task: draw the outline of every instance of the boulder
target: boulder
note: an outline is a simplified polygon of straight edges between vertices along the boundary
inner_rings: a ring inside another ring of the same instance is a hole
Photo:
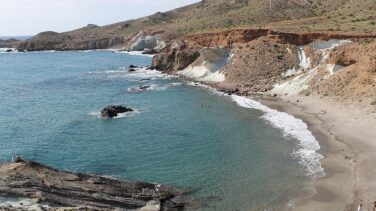
[[[159,52],[157,50],[153,49],[146,49],[141,53],[144,54],[156,54]]]
[[[146,85],[142,86],[139,86],[139,89],[144,91],[150,88],[152,86]]]
[[[12,52],[14,50],[10,49],[7,49],[6,52]]]
[[[112,118],[117,116],[118,114],[123,113],[134,111],[132,109],[127,107],[115,105],[112,105],[105,108],[101,111],[101,117],[104,118]]]
[[[131,64],[128,68],[130,69],[131,68],[139,68],[139,67]]]

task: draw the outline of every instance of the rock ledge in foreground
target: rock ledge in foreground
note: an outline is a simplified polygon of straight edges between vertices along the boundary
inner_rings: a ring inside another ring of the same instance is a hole
[[[0,195],[5,196],[14,196],[24,198],[33,199],[38,203],[44,204],[47,203],[51,205],[47,208],[43,206],[44,210],[57,210],[69,207],[74,208],[70,210],[163,210],[183,210],[185,206],[184,200],[186,198],[183,191],[167,186],[141,182],[135,182],[123,181],[97,176],[58,170],[33,161],[24,161],[20,162],[8,163],[0,165]],[[0,204],[0,211],[9,207],[4,207]],[[43,205],[37,205],[42,207]]]

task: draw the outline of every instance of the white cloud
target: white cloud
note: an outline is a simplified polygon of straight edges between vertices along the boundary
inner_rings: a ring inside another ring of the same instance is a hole
[[[164,11],[188,4],[198,2],[198,0],[0,0],[0,35],[32,35],[42,31],[50,30],[60,32],[74,29],[85,25],[89,23],[94,23],[99,25],[103,25],[140,17],[152,14],[158,11]]]

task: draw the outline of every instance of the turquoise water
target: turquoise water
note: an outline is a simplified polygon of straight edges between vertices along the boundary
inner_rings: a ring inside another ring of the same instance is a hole
[[[55,167],[70,170],[173,185],[196,190],[195,196],[214,197],[218,199],[201,210],[284,210],[290,201],[307,192],[307,185],[311,184],[311,178],[307,176],[306,168],[292,152],[297,149],[299,141],[291,136],[286,136],[282,130],[274,127],[262,117],[263,112],[238,106],[231,97],[218,95],[203,87],[193,86],[186,82],[151,71],[141,71],[129,74],[126,70],[130,64],[145,66],[150,64],[152,58],[102,51],[92,52],[47,52],[0,54],[0,162],[9,161],[12,155],[19,154],[24,158],[39,161]],[[111,104],[123,104],[137,110],[125,117],[111,120],[98,119],[98,112],[104,107]],[[151,90],[140,92],[135,89],[140,85],[151,85]]]

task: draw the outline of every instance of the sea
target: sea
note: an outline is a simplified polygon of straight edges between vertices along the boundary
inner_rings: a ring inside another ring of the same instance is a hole
[[[26,40],[32,37],[31,35],[26,35],[28,36],[0,36],[0,39],[5,40],[12,39],[23,40],[21,41]]]
[[[24,159],[34,160],[56,168],[73,171],[100,175],[130,180],[172,185],[191,191],[192,196],[208,203],[196,210],[290,210],[297,201],[305,199],[315,193],[314,181],[325,173],[320,164],[321,155],[316,152],[320,147],[304,122],[288,114],[271,109],[256,101],[246,97],[224,94],[202,84],[181,80],[177,77],[145,68],[141,68],[134,72],[128,72],[128,65],[146,67],[150,65],[152,57],[111,51],[92,51],[7,53],[4,48],[0,51],[0,162],[9,162],[13,156],[19,155]],[[100,119],[100,110],[109,105],[125,105],[135,110],[114,119]]]

